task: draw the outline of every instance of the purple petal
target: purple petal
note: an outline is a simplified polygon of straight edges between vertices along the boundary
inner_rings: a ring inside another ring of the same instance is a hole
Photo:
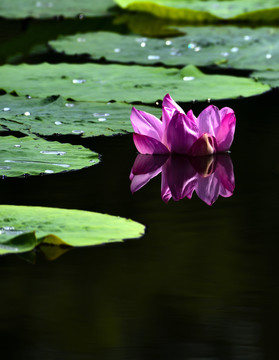
[[[233,141],[235,130],[235,125],[236,121],[235,114],[230,112],[223,118],[218,130],[216,133],[217,151],[220,152],[228,151],[230,148]]]
[[[139,134],[148,136],[153,138],[159,141],[161,141],[163,132],[163,127],[162,123],[158,118],[151,114],[149,114],[143,111],[138,110],[133,107],[131,113],[131,121],[134,131]]]
[[[208,134],[204,134],[197,140],[196,140],[189,151],[189,155],[194,156],[198,156],[211,155],[215,153],[216,151],[216,141],[214,137]]]
[[[166,107],[174,110],[178,110],[177,111],[182,113],[185,114],[182,108],[173,100],[169,94],[167,94],[164,98],[163,100],[162,107]]]
[[[207,133],[213,136],[215,136],[215,130],[219,128],[221,121],[220,112],[218,108],[216,106],[210,105],[205,109],[201,112],[197,119],[197,123],[199,128],[199,134],[201,135],[205,133]]]
[[[168,155],[150,155],[139,154],[136,158],[133,165],[131,172],[133,175],[137,175],[149,173],[155,171],[160,167],[162,167],[165,162],[167,161],[168,157]]]
[[[133,136],[134,143],[138,151],[142,154],[168,154],[169,152],[167,148],[159,141],[151,137],[134,133]]]
[[[193,113],[192,109],[191,111],[190,109],[187,113],[187,117],[194,122],[197,122],[197,119]]]
[[[185,114],[182,114],[177,111],[176,110],[170,122],[166,132],[167,138],[167,143],[171,153],[183,154],[187,154],[193,144],[197,139],[199,130],[195,123],[188,118]]]
[[[166,164],[167,168],[166,170],[167,178],[167,182],[174,200],[177,201],[186,197],[191,198],[193,192],[195,188],[197,181],[197,174],[190,162],[188,157],[184,156],[171,156],[169,160]]]

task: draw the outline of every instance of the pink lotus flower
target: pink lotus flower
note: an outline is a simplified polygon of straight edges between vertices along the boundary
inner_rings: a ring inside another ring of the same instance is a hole
[[[136,147],[139,152],[143,154],[167,154],[172,153],[194,156],[208,155],[216,153],[228,151],[232,143],[235,130],[235,115],[232,109],[226,107],[219,110],[216,106],[210,105],[200,113],[200,115],[196,118],[191,110],[186,114],[178,104],[168,94],[163,98],[162,111],[162,121],[151,114],[132,108],[131,121],[134,130],[133,139]]]
[[[145,185],[153,178],[161,173],[162,174],[161,187],[161,197],[164,202],[168,202],[172,196],[174,202],[186,197],[190,199],[195,191],[199,198],[209,205],[212,205],[217,199],[219,195],[223,197],[228,197],[232,196],[235,186],[235,182],[232,162],[229,155],[225,154],[197,157],[178,156],[172,155],[170,156],[166,155],[156,156],[139,154],[134,163],[130,176],[132,193],[136,192]]]

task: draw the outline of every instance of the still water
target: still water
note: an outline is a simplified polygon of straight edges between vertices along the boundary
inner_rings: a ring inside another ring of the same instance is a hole
[[[82,144],[102,154],[102,161],[99,165],[79,171],[56,175],[1,180],[1,204],[48,206],[96,211],[131,218],[146,225],[146,233],[142,238],[103,246],[70,250],[53,261],[47,261],[41,253],[0,257],[1,294],[0,301],[0,328],[1,348],[7,359],[128,359],[240,359],[278,359],[277,343],[279,279],[278,250],[278,155],[278,139],[279,127],[277,106],[278,92],[274,91],[259,97],[214,102],[218,107],[229,106],[235,110],[237,121],[235,140],[231,149],[231,158],[234,166],[235,188],[233,195],[227,198],[219,197],[211,207],[194,195],[190,201],[186,198],[176,202],[171,199],[167,204],[161,200],[161,176],[154,177],[146,186],[131,195],[129,174],[137,154],[130,135],[85,140],[78,137],[58,137],[60,141]],[[185,110],[192,108],[197,115],[207,103],[183,104]]]

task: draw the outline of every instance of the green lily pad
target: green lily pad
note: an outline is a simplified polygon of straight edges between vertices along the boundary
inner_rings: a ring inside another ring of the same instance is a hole
[[[279,71],[260,71],[252,73],[251,77],[257,80],[257,81],[261,81],[261,82],[269,85],[272,87],[279,87]]]
[[[222,1],[210,0],[206,1],[190,0],[154,0],[150,1],[142,0],[115,0],[116,3],[123,8],[132,11],[147,12],[159,17],[168,18],[190,22],[211,22],[219,20],[246,20],[263,22],[264,21],[276,21],[279,17],[279,9],[277,0],[267,0],[263,2],[247,0],[228,0]]]
[[[11,136],[1,137],[0,148],[0,176],[14,177],[21,176],[25,174],[35,175],[56,173],[66,171],[79,169],[93,165],[99,162],[98,154],[79,145],[64,144],[62,143],[47,141],[43,139],[30,137],[18,138]]]
[[[38,0],[40,1],[32,0],[26,0],[23,2],[20,0],[1,0],[0,7],[0,16],[7,18],[24,18],[28,17],[39,18],[47,18],[57,16],[63,16],[67,18],[74,17],[80,14],[88,16],[102,16],[110,14],[110,8],[114,5],[113,0],[104,0],[100,1],[84,0],[77,1],[73,0]]]
[[[117,134],[131,132],[133,131],[130,120],[131,105],[123,103],[111,103],[81,102],[67,101],[61,97],[50,97],[43,99],[33,98],[17,97],[7,94],[0,97],[0,125],[12,131],[19,131],[25,134],[53,135],[54,134],[73,135],[73,131],[78,133],[83,130],[81,136],[86,137],[105,135],[107,136]],[[145,106],[139,106],[139,109],[152,113],[159,117],[161,116],[161,109]],[[30,114],[30,116],[23,115],[27,110]]]
[[[193,66],[187,66],[181,70],[174,68],[150,67],[115,65],[83,64],[62,64],[54,65],[45,63],[37,65],[30,65],[24,64],[16,66],[10,65],[5,65],[0,68],[1,87],[7,92],[15,91],[19,95],[30,95],[36,97],[44,97],[59,94],[66,98],[70,98],[81,101],[108,101],[112,100],[129,102],[138,101],[150,103],[163,98],[168,91],[176,101],[204,100],[209,98],[214,99],[234,98],[240,96],[250,96],[263,93],[270,88],[251,79],[239,77],[219,75],[206,75]]]
[[[124,239],[138,238],[144,234],[144,226],[134,221],[119,217],[87,211],[40,207],[24,206],[0,205],[0,254],[9,253],[18,253],[32,250],[35,246],[41,243],[50,244],[56,246],[65,245],[78,247],[85,246],[98,245],[106,243],[122,241]]]
[[[149,64],[160,63],[168,65],[180,65],[184,66],[190,64],[198,66],[205,66],[216,65],[229,68],[262,70],[269,69],[279,69],[278,56],[279,58],[279,29],[270,27],[254,29],[248,28],[240,28],[232,26],[223,26],[217,27],[209,26],[207,27],[185,27],[179,29],[187,35],[175,38],[157,39],[153,38],[149,39],[133,35],[124,35],[108,32],[98,32],[62,37],[55,41],[48,42],[55,51],[69,55],[84,54],[89,55],[91,59],[97,59],[104,58],[110,61],[125,63]],[[82,37],[83,42],[77,41]]]

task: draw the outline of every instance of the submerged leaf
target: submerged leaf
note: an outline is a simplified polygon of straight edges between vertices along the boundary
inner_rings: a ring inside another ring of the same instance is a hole
[[[64,171],[75,170],[90,166],[98,163],[99,159],[98,154],[79,145],[64,144],[56,142],[52,142],[42,139],[29,137],[19,138],[11,136],[1,137],[0,148],[0,175],[11,177],[21,176],[25,174],[35,175],[56,173]]]
[[[108,101],[112,100],[129,102],[140,101],[146,103],[150,103],[163,98],[167,90],[178,101],[205,100],[209,98],[213,99],[234,98],[240,96],[250,96],[263,93],[270,88],[266,85],[260,84],[251,79],[239,77],[220,75],[206,75],[193,66],[188,66],[182,70],[174,68],[150,67],[115,65],[83,64],[62,64],[54,65],[45,63],[37,65],[22,64],[17,66],[7,65],[0,67],[1,87],[7,92],[15,91],[19,95],[29,95],[37,97],[44,97],[59,94],[66,98],[84,101]]]
[[[44,243],[51,244],[55,246],[65,245],[78,247],[83,246],[88,246],[121,241],[124,239],[139,238],[144,232],[144,226],[134,221],[119,217],[87,211],[63,209],[40,207],[24,206],[0,205],[0,217],[1,221],[0,228],[0,254],[29,251],[40,243]],[[15,231],[22,232],[22,235],[14,237]]]

